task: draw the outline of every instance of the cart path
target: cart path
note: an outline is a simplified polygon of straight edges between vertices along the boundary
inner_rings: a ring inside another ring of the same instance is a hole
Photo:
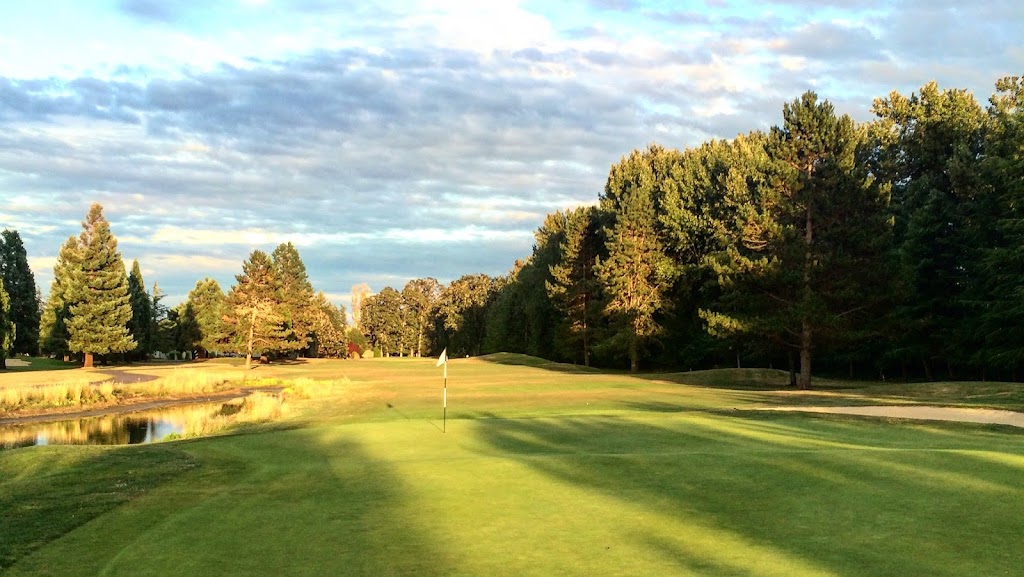
[[[841,414],[907,419],[949,421],[1007,425],[1024,428],[1024,413],[1005,410],[928,406],[801,406],[763,407],[756,410],[763,410]]]

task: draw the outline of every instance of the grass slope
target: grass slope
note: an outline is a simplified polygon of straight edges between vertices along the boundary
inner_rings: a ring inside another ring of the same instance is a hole
[[[11,505],[46,491],[69,509],[110,495],[109,482],[126,461],[155,472],[144,490],[90,511],[88,523],[63,526],[14,548],[9,575],[555,575],[751,575],[760,576],[1019,575],[1019,543],[1024,530],[1024,435],[1002,427],[911,423],[742,411],[772,400],[774,393],[680,384],[663,378],[586,373],[507,359],[454,360],[449,368],[449,418],[446,435],[439,431],[440,374],[431,360],[380,360],[342,363],[320,362],[272,368],[276,375],[349,379],[349,386],[333,397],[304,405],[289,419],[251,432],[151,446],[86,451],[78,447],[21,449],[0,453],[0,494],[12,494]],[[23,506],[26,513],[0,532],[6,538],[28,526],[45,525],[64,511]]]

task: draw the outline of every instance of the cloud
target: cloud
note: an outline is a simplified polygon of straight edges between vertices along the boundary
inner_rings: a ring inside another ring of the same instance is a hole
[[[694,11],[665,10],[649,3],[617,0],[533,7],[517,2],[342,5],[318,0],[214,4],[123,0],[112,20],[132,28],[111,28],[97,53],[58,52],[83,61],[68,69],[40,64],[29,74],[0,73],[0,220],[20,230],[30,254],[41,263],[75,233],[91,201],[102,203],[126,258],[139,258],[149,282],[157,281],[172,295],[186,295],[200,275],[211,275],[227,289],[250,250],[289,241],[299,246],[316,287],[339,295],[361,280],[402,283],[413,276],[434,276],[444,281],[472,272],[502,273],[531,250],[532,234],[550,211],[594,203],[603,188],[609,167],[623,155],[652,141],[683,148],[779,123],[782,105],[810,88],[866,121],[871,99],[897,89],[908,93],[931,79],[972,89],[983,101],[996,77],[1024,68],[1016,32],[1024,27],[1019,5],[1001,0],[974,7],[916,0],[898,5],[872,1],[811,3],[798,0],[755,6],[727,4]],[[40,45],[29,36],[9,39],[27,55]],[[62,48],[59,38],[40,39]],[[945,31],[966,37],[957,43]]]

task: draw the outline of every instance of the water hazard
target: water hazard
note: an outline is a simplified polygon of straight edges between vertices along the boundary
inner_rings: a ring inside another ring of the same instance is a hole
[[[240,398],[224,402],[188,404],[136,412],[79,418],[57,421],[0,426],[0,450],[31,446],[56,444],[69,445],[118,445],[151,443],[175,437],[202,435],[218,428],[222,424],[243,412],[247,407],[246,400]]]

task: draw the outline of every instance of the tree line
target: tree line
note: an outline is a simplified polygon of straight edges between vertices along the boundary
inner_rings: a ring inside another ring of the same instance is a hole
[[[873,102],[874,120],[859,124],[810,92],[783,106],[781,125],[679,151],[656,145],[631,152],[612,167],[597,206],[551,213],[536,232],[533,252],[503,276],[466,275],[437,291],[429,343],[459,356],[506,350],[588,365],[682,369],[749,364],[789,367],[793,386],[810,387],[813,366],[830,373],[873,378],[1017,378],[1024,356],[1024,91],[1020,77],[1000,79],[987,107],[967,91],[930,84],[907,96],[896,92]],[[369,339],[387,350],[401,350],[423,323],[411,321],[401,292],[388,288],[375,297]]]
[[[162,347],[212,352],[345,356],[349,348],[373,347],[385,355],[434,355],[446,347],[453,356],[513,351],[591,366],[674,369],[751,365],[788,367],[793,386],[810,387],[812,370],[863,377],[1017,379],[1024,357],[1024,139],[1024,87],[1019,76],[1000,79],[986,107],[967,91],[930,84],[907,96],[896,92],[873,102],[874,120],[859,124],[810,91],[783,106],[780,125],[678,151],[655,144],[629,153],[612,166],[596,205],[548,214],[535,236],[533,251],[504,275],[468,274],[445,285],[432,278],[413,279],[400,290],[388,286],[372,296],[367,286],[353,291],[353,327],[348,329],[345,312],[312,289],[298,253],[289,242],[268,254],[254,250],[226,295],[212,278],[200,281],[184,303],[167,311],[157,288],[147,295],[137,264],[127,276],[98,204],[89,211],[82,233],[62,246],[49,297],[39,317],[38,347],[49,354],[147,354]],[[34,282],[25,283],[19,258],[20,238],[4,232],[3,285],[12,288],[0,318],[5,350],[33,348],[32,320],[7,311],[29,310]]]
[[[157,351],[190,351],[203,358],[212,353],[245,353],[248,366],[253,355],[347,356],[347,318],[344,308],[331,304],[323,292],[315,292],[296,248],[290,242],[279,245],[270,256],[257,249],[244,264],[234,286],[225,294],[215,279],[200,279],[185,301],[172,309],[162,305],[163,294],[155,283],[151,294],[146,288],[137,259],[128,274],[114,236],[99,204],[91,205],[78,236],[70,236],[60,249],[54,268],[54,277],[45,302],[39,295],[18,231],[3,230],[0,252],[0,363],[11,353],[38,354],[80,358],[85,366],[93,366],[95,357],[120,360],[145,359]]]

